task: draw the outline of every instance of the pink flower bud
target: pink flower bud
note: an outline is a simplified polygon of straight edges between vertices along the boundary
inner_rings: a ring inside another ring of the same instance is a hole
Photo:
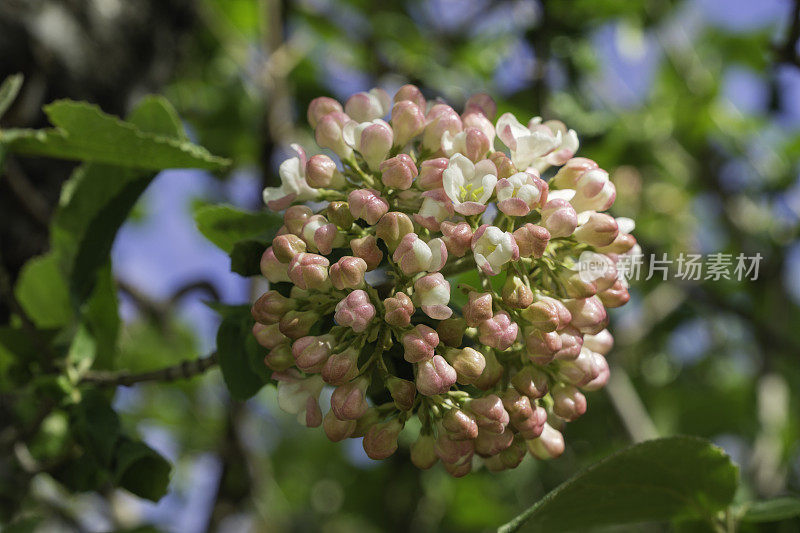
[[[625,254],[634,248],[638,244],[636,239],[632,234],[620,232],[615,239],[610,245],[603,247],[598,247],[597,251],[601,253],[607,254],[611,253],[616,254]]]
[[[275,255],[272,247],[270,246],[264,252],[260,261],[260,269],[263,276],[272,283],[274,283],[290,281],[288,274],[287,266],[279,261]]]
[[[588,171],[598,169],[598,164],[587,158],[577,157],[579,158],[573,158],[566,162],[559,170],[553,178],[552,183],[560,189],[574,189],[579,179]]]
[[[594,296],[586,299],[574,299],[566,300],[564,304],[570,312],[572,316],[571,325],[582,332],[594,334],[600,332],[605,326],[607,318],[606,310],[601,300],[598,297]]]
[[[315,137],[318,145],[322,148],[327,148],[331,150],[342,159],[349,159],[352,155],[353,149],[345,141],[343,133],[344,128],[348,123],[352,122],[349,116],[342,112],[331,112],[320,118],[315,128]]]
[[[362,92],[354,94],[348,99],[345,105],[345,113],[358,122],[366,122],[377,119],[383,118],[388,113],[391,103],[391,99],[385,90],[379,88],[375,88],[367,92]]]
[[[364,284],[364,276],[367,269],[367,264],[363,259],[351,256],[344,256],[330,267],[330,278],[333,285],[336,289],[343,290],[348,288],[353,289],[362,287]]]
[[[337,168],[336,164],[328,155],[319,154],[311,157],[306,164],[306,181],[310,187],[317,188],[337,188],[341,187],[345,184],[345,180],[343,176]]]
[[[306,223],[302,226],[301,235],[303,240],[312,251],[318,251],[324,254],[329,254],[333,247],[338,247],[342,245],[344,241],[343,235],[339,232],[335,224],[329,223],[325,217],[321,215],[313,215],[307,219]]]
[[[268,349],[272,349],[279,345],[290,341],[287,337],[280,332],[278,323],[266,325],[257,322],[253,327],[252,332],[258,343],[262,346]]]
[[[328,219],[342,229],[346,230],[350,229],[354,221],[355,220],[350,211],[349,206],[346,202],[339,201],[335,201],[329,203],[326,209],[326,215]]]
[[[423,201],[418,213],[414,214],[414,219],[417,223],[431,231],[439,231],[443,222],[447,219],[453,216],[454,212],[453,204],[443,189],[436,189],[422,192]]]
[[[514,165],[510,158],[505,153],[497,151],[490,154],[489,159],[494,163],[498,173],[498,178],[508,178],[520,171],[514,166]]]
[[[383,258],[383,254],[377,245],[377,240],[373,235],[368,235],[361,238],[357,238],[350,241],[350,246],[354,255],[363,259],[367,264],[367,270],[370,271],[376,269],[380,264]]]
[[[337,386],[346,383],[355,378],[358,374],[358,366],[359,350],[351,347],[342,352],[331,354],[322,368],[321,375],[324,381],[331,385]]]
[[[379,422],[381,418],[379,411],[375,408],[369,407],[363,416],[360,417],[356,422],[356,427],[351,436],[351,438],[359,438],[364,436],[371,427]]]
[[[470,440],[458,440],[452,439],[446,431],[440,431],[434,445],[434,449],[437,456],[441,459],[444,464],[455,465],[462,465],[471,463],[474,452],[474,443]]]
[[[416,233],[409,233],[402,238],[393,255],[393,259],[400,267],[404,274],[409,275],[421,272],[435,272],[441,269],[447,261],[447,250],[443,241],[439,238],[432,239],[430,242],[426,243],[419,238]]]
[[[529,358],[535,363],[543,366],[553,360],[556,354],[562,347],[562,341],[558,332],[554,331],[547,332],[536,328],[529,328],[525,335],[526,347]]]
[[[582,175],[576,185],[576,191],[574,196],[570,201],[576,212],[581,212],[589,210],[600,211],[605,211],[612,205],[616,197],[616,190],[614,184],[608,180],[608,173],[600,169],[597,169],[589,171]]]
[[[318,402],[319,395],[323,386],[323,380],[318,376],[312,376],[305,378],[296,370],[292,369],[286,371],[272,373],[272,379],[278,381],[278,405],[285,412],[296,415],[300,423],[308,427],[318,427],[322,422],[322,416]]]
[[[298,339],[301,337],[306,336],[319,319],[319,315],[312,311],[303,312],[292,310],[283,315],[279,323],[279,328],[282,333],[291,339]]]
[[[416,364],[415,381],[419,393],[426,396],[432,396],[443,393],[449,390],[452,385],[456,383],[457,377],[456,371],[452,368],[442,356],[435,355],[430,359]]]
[[[597,376],[589,382],[583,385],[582,388],[587,391],[595,391],[604,387],[607,383],[610,377],[610,371],[607,360],[600,354],[593,352],[592,353],[594,360],[594,365],[597,370]]]
[[[449,364],[456,370],[457,376],[457,382],[463,385],[468,385],[473,383],[479,379],[485,369],[486,361],[482,353],[472,348],[468,347],[460,350],[451,350],[447,351],[445,357]]]
[[[328,272],[329,260],[323,256],[309,253],[299,253],[293,257],[289,265],[289,277],[294,284],[302,289],[321,289],[325,287],[328,281]]]
[[[593,296],[597,293],[597,282],[588,280],[585,275],[578,271],[563,271],[558,274],[558,279],[564,287],[569,298],[583,299]]]
[[[379,192],[373,189],[359,189],[351,192],[348,197],[348,201],[351,213],[355,219],[364,219],[368,224],[373,225],[377,223],[383,215],[387,213],[389,209],[389,205],[387,201],[381,197]]]
[[[377,170],[388,154],[391,149],[393,141],[393,132],[389,124],[382,120],[378,119],[367,122],[349,122],[343,129],[343,135],[346,143],[361,154],[371,170]]]
[[[251,314],[256,321],[265,324],[275,324],[279,322],[281,317],[288,311],[296,307],[296,301],[285,297],[276,291],[271,291],[265,293],[255,301],[251,309]]]
[[[448,167],[449,159],[443,157],[441,158],[429,159],[422,162],[420,166],[420,171],[418,180],[418,184],[422,189],[427,190],[441,189],[443,186],[443,172]]]
[[[584,336],[584,346],[590,350],[598,353],[602,355],[607,355],[613,346],[614,342],[613,336],[611,334],[607,329],[605,329],[595,334],[588,334]]]
[[[595,365],[595,354],[586,348],[582,348],[580,354],[574,360],[568,361],[562,361],[558,370],[558,376],[565,382],[573,385],[577,387],[582,387],[596,378],[601,368]]]
[[[519,332],[518,326],[505,311],[501,311],[491,318],[480,323],[479,328],[479,339],[482,343],[501,351],[509,348],[515,341]]]
[[[570,360],[575,359],[579,355],[583,342],[583,334],[577,329],[571,325],[558,331],[559,337],[561,341],[561,349],[555,353],[555,358],[562,360]]]
[[[390,420],[376,424],[369,429],[364,437],[362,444],[367,455],[374,460],[380,460],[385,459],[392,455],[398,448],[398,437],[403,428],[403,424],[397,417]]]
[[[326,435],[332,442],[339,442],[351,436],[355,429],[356,425],[356,420],[339,420],[335,415],[331,409],[323,418],[323,428]]]
[[[460,153],[464,155],[473,162],[477,162],[483,159],[491,147],[489,139],[480,129],[474,127],[470,127],[461,132],[453,135],[448,131],[445,131],[442,137],[441,146],[445,154],[450,155],[456,153]]]
[[[479,455],[483,457],[490,457],[498,454],[512,445],[514,440],[514,434],[511,430],[507,430],[501,433],[494,433],[489,431],[481,430],[474,441],[475,451]]]
[[[450,135],[454,135],[462,131],[462,122],[460,117],[451,107],[444,104],[435,104],[428,113],[426,117],[427,123],[422,135],[422,146],[427,150],[434,152],[440,149],[443,135],[447,131]]]
[[[357,420],[365,414],[368,408],[366,400],[366,391],[369,385],[369,380],[365,377],[361,377],[342,385],[336,387],[333,392],[331,398],[331,408],[337,418],[341,420]]]
[[[509,306],[518,309],[524,309],[530,306],[533,302],[534,295],[530,287],[525,283],[523,279],[516,275],[509,274],[502,288],[502,298],[504,303]]]
[[[578,215],[578,226],[573,234],[576,240],[591,246],[600,247],[610,245],[616,238],[618,234],[618,226],[616,220],[608,214],[586,211]]]
[[[384,300],[385,320],[388,324],[399,327],[405,327],[409,325],[411,320],[411,316],[414,312],[414,307],[411,299],[404,292],[398,292],[395,295]]]
[[[416,387],[413,382],[393,376],[390,376],[386,381],[386,385],[389,392],[397,409],[401,411],[407,411],[412,409],[416,395]]]
[[[385,160],[380,164],[381,180],[384,185],[391,188],[405,190],[410,188],[414,179],[418,173],[416,165],[412,159],[406,154],[402,153],[392,158]]]
[[[499,274],[507,262],[519,260],[519,249],[513,235],[509,232],[505,232],[496,227],[484,224],[475,231],[471,243],[477,266],[486,274],[493,276]]]
[[[491,293],[488,292],[482,293],[470,291],[468,295],[468,303],[463,307],[462,312],[467,325],[471,327],[476,327],[493,316],[493,309],[492,305],[493,301]]]
[[[491,96],[485,93],[477,93],[470,96],[465,105],[465,114],[472,112],[481,112],[489,121],[494,121],[497,110],[497,105]]]
[[[504,407],[501,399],[496,394],[490,394],[483,397],[469,400],[467,404],[469,411],[474,414],[478,426],[483,430],[494,433],[503,433],[509,421],[509,415]]]
[[[415,293],[414,298],[425,314],[436,320],[443,320],[448,318],[452,315],[452,311],[448,306],[450,298],[450,283],[444,278],[442,274],[437,272],[433,274],[429,274],[417,280],[414,284]]]
[[[454,223],[445,221],[441,223],[440,229],[444,237],[442,238],[450,254],[457,257],[463,257],[471,248],[471,242],[473,234],[472,230],[469,224],[465,222]]]
[[[533,209],[540,207],[547,201],[548,191],[548,186],[539,176],[528,172],[519,172],[509,177],[498,180],[495,189],[498,209],[509,216],[525,216]]]
[[[284,214],[284,224],[289,232],[297,236],[301,236],[303,227],[309,218],[313,215],[313,211],[309,207],[302,205],[288,207]]]
[[[416,104],[410,101],[399,101],[392,107],[391,125],[394,131],[394,144],[397,146],[404,146],[424,131],[426,124],[425,116],[423,111],[424,107],[420,107]]]
[[[329,335],[321,336],[305,336],[295,341],[292,345],[292,353],[296,363],[297,367],[307,373],[316,373],[320,372],[330,356],[331,346],[333,338]]]
[[[545,227],[527,223],[514,231],[513,234],[519,248],[520,257],[528,257],[541,258],[551,237],[549,232]]]
[[[307,112],[307,118],[309,123],[312,128],[316,128],[321,118],[330,113],[335,112],[342,112],[343,109],[340,103],[334,99],[329,97],[318,97],[310,102]]]
[[[551,388],[551,395],[553,399],[553,414],[568,421],[572,421],[576,419],[586,412],[587,404],[585,396],[574,386],[562,383],[558,383]]]
[[[503,404],[509,415],[510,423],[520,434],[525,439],[533,439],[539,437],[547,420],[547,413],[545,409],[539,406],[532,404],[528,396],[520,395],[515,389],[509,389],[504,393],[503,400]]]
[[[504,374],[504,366],[500,364],[495,355],[493,350],[488,350],[483,354],[486,361],[486,366],[479,379],[472,384],[479,389],[486,391],[493,388],[497,384]]]
[[[577,213],[571,204],[565,200],[560,198],[555,198],[547,202],[542,209],[542,218],[541,223],[549,232],[551,238],[567,237],[573,233],[577,225]]]
[[[439,337],[435,330],[423,324],[417,324],[411,331],[404,334],[401,338],[401,342],[404,347],[404,358],[411,363],[416,363],[429,360],[434,356],[434,350],[439,344]]]
[[[424,109],[426,106],[426,99],[418,87],[412,84],[407,84],[400,87],[394,96],[393,100],[398,103],[404,101],[410,101],[417,105],[419,108]]]
[[[461,346],[466,328],[466,321],[462,318],[451,318],[440,321],[436,329],[442,343],[448,346],[456,348]]]
[[[526,441],[527,448],[531,455],[541,460],[553,459],[558,457],[564,452],[565,446],[563,435],[557,430],[551,427],[549,424],[545,423],[542,433],[539,438]]]
[[[385,214],[378,222],[376,226],[376,236],[384,241],[390,251],[394,251],[404,237],[410,234],[414,231],[413,223],[409,217],[405,213],[393,211]]]
[[[418,468],[426,470],[432,467],[438,460],[435,450],[435,440],[433,436],[429,434],[420,434],[417,440],[410,446],[410,455],[412,463]]]
[[[350,293],[336,305],[334,319],[338,325],[350,327],[357,333],[365,331],[375,316],[376,311],[366,292],[362,290],[355,290]]]
[[[599,297],[604,306],[608,308],[615,308],[620,307],[629,301],[630,295],[626,287],[621,280],[617,280],[611,287],[598,294]]]
[[[525,366],[511,378],[511,383],[518,392],[533,399],[537,399],[543,397],[549,391],[548,376],[542,370],[529,366]]]
[[[294,366],[294,359],[292,354],[290,345],[286,343],[274,346],[265,357],[264,364],[274,371],[278,372],[286,370]]]
[[[568,310],[561,301],[550,297],[542,296],[529,306],[529,307],[522,311],[523,318],[532,324],[535,328],[545,332],[555,331],[566,327],[572,319],[572,317]]]
[[[478,433],[478,427],[473,416],[459,409],[449,409],[442,418],[441,426],[447,433],[449,438],[453,440],[465,440],[477,438]]]
[[[283,263],[289,263],[293,257],[299,253],[306,251],[306,245],[304,241],[297,236],[291,233],[289,234],[279,235],[273,240],[272,245],[273,253],[278,260]]]
[[[492,149],[496,135],[496,132],[493,124],[483,113],[477,112],[465,112],[462,116],[462,122],[464,129],[474,128],[480,131],[486,138],[488,146],[487,151]]]

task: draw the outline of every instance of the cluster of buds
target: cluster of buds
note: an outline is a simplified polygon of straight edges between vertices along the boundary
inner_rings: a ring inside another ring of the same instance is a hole
[[[312,101],[307,116],[319,146],[331,152],[307,158],[303,149],[280,166],[281,187],[264,190],[264,200],[272,210],[284,211],[284,224],[263,256],[260,268],[272,287],[253,304],[254,336],[269,351],[265,361],[278,385],[279,405],[309,427],[321,426],[332,441],[362,437],[364,450],[372,459],[383,459],[397,451],[399,435],[407,425],[421,428],[410,458],[421,469],[440,461],[453,476],[465,475],[478,463],[493,471],[516,467],[528,453],[542,460],[564,452],[563,425],[587,411],[585,392],[602,388],[610,375],[605,356],[612,347],[606,309],[623,305],[629,298],[626,281],[615,268],[623,254],[634,253],[633,221],[606,214],[617,194],[607,172],[589,159],[573,157],[578,147],[577,135],[561,122],[534,118],[525,126],[508,112],[495,121],[496,105],[488,95],[471,96],[461,114],[442,102],[428,102],[418,88],[407,84],[392,97],[380,88],[354,95],[344,105],[326,96]],[[334,388],[325,414],[318,400],[325,385]]]

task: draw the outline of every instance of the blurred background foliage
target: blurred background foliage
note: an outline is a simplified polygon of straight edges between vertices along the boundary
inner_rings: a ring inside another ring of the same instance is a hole
[[[472,92],[489,91],[503,111],[561,119],[580,133],[582,154],[611,172],[619,193],[613,214],[637,219],[636,235],[646,254],[725,253],[764,256],[757,281],[660,281],[659,276],[633,284],[631,303],[611,313],[617,344],[610,357],[613,378],[607,390],[591,394],[589,414],[567,427],[567,453],[550,463],[527,460],[518,469],[493,475],[483,469],[457,481],[438,468],[421,473],[409,464],[406,449],[380,464],[365,458],[358,441],[330,444],[321,431],[303,428],[277,408],[275,389],[269,386],[245,404],[230,400],[217,370],[187,382],[119,387],[113,400],[123,425],[176,465],[168,494],[155,505],[118,489],[73,496],[43,473],[32,477],[25,505],[42,527],[97,531],[146,527],[166,531],[478,531],[498,527],[584,466],[637,439],[674,434],[700,435],[720,445],[741,465],[742,499],[800,492],[800,114],[799,3],[788,0],[503,0],[382,0],[6,0],[0,4],[0,78],[17,71],[26,74],[26,86],[3,126],[41,127],[40,105],[60,97],[89,100],[122,115],[146,92],[161,92],[175,105],[193,140],[236,164],[224,176],[195,171],[165,171],[155,180],[118,236],[112,255],[123,323],[112,368],[142,371],[202,355],[213,349],[217,317],[201,302],[211,298],[242,304],[264,287],[229,272],[229,259],[196,233],[190,214],[197,205],[220,201],[260,209],[260,188],[277,183],[277,166],[293,141],[311,145],[304,111],[311,98],[327,94],[340,99],[377,85],[390,91],[407,82],[418,84],[429,98],[444,97],[457,108]],[[22,159],[11,161],[0,185],[0,245],[5,268],[14,280],[26,259],[47,249],[47,225],[70,164]],[[58,412],[45,419],[34,454],[55,454],[66,423]],[[797,519],[769,530],[798,531]]]

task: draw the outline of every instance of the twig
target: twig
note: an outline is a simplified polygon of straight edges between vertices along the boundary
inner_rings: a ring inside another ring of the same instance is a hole
[[[19,201],[20,204],[36,223],[46,230],[49,228],[50,213],[50,209],[47,201],[30,181],[27,177],[18,163],[13,158],[8,157],[5,162],[5,173],[10,190]]]
[[[626,372],[621,367],[611,368],[611,376],[605,389],[614,407],[634,442],[640,442],[658,438],[658,432],[643,403]]]
[[[126,370],[118,371],[89,371],[83,377],[80,383],[90,383],[95,385],[112,387],[121,386],[129,386],[143,382],[168,382],[180,379],[188,379],[201,374],[218,363],[217,353],[215,352],[207,356],[194,360],[186,360],[175,365],[156,370],[139,373],[132,373]]]
[[[793,6],[790,25],[785,42],[783,44],[775,46],[775,50],[778,61],[790,64],[800,68],[800,55],[797,51],[797,45],[800,40],[800,0],[795,0]]]

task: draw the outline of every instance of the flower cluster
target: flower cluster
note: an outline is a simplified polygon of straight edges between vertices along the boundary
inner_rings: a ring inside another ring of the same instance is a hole
[[[428,102],[418,88],[407,84],[392,97],[380,88],[353,95],[344,105],[326,96],[312,101],[307,114],[319,146],[331,152],[310,157],[297,145],[297,155],[280,165],[281,187],[265,189],[263,198],[271,210],[284,210],[284,224],[261,259],[261,270],[273,287],[253,304],[254,336],[269,351],[265,361],[277,381],[279,406],[308,427],[321,426],[332,441],[361,437],[368,457],[382,460],[397,451],[399,434],[413,417],[421,430],[410,451],[413,463],[427,469],[440,460],[452,476],[468,474],[477,455],[490,471],[515,468],[528,452],[540,459],[556,457],[564,451],[563,424],[581,416],[588,406],[584,393],[604,386],[610,373],[605,357],[614,342],[607,328],[607,308],[622,306],[628,299],[627,285],[614,268],[622,254],[634,252],[633,221],[606,215],[617,194],[607,172],[589,159],[574,157],[579,138],[561,122],[534,118],[524,125],[508,112],[495,121],[496,105],[488,95],[473,95],[461,114],[442,102]],[[325,385],[333,388],[329,409],[324,415],[318,400]],[[587,277],[578,264],[586,257],[604,267]],[[507,152],[494,149],[501,141]]]

